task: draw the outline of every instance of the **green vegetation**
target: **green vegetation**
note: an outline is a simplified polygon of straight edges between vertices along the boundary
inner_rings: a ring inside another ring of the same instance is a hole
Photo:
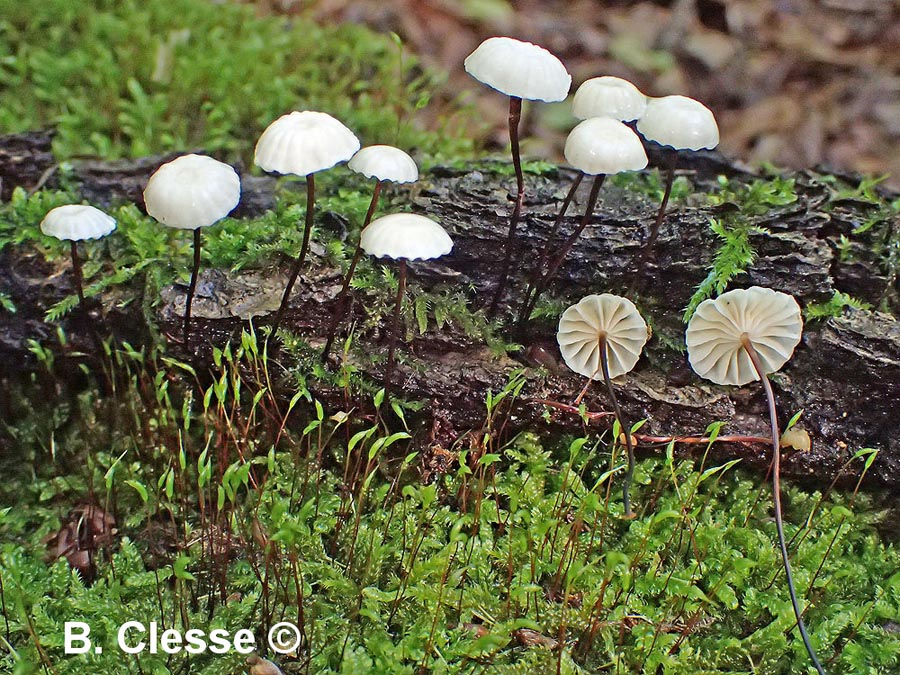
[[[322,26],[304,18],[257,17],[253,6],[192,0],[153,1],[118,0],[23,2],[0,0],[0,127],[10,132],[55,127],[54,150],[61,159],[83,154],[114,158],[199,148],[233,159],[249,160],[253,141],[268,123],[291,109],[324,110],[341,119],[367,143],[393,143],[430,155],[440,152],[457,156],[471,152],[471,142],[458,130],[421,131],[412,120],[415,112],[429,103],[436,76],[423,70],[399,42],[356,25]]]
[[[4,611],[2,669],[20,675],[48,670],[62,675],[86,672],[167,673],[237,673],[241,655],[125,655],[115,648],[116,628],[127,620],[156,621],[169,627],[252,629],[261,644],[268,626],[287,619],[300,627],[306,642],[296,655],[275,658],[287,673],[520,673],[559,672],[806,673],[806,654],[793,635],[768,508],[767,488],[734,468],[676,459],[672,445],[637,466],[635,493],[638,519],[623,521],[614,481],[623,467],[620,450],[600,435],[547,444],[529,433],[501,443],[501,428],[523,381],[517,377],[487,400],[483,429],[430,457],[417,457],[408,434],[346,412],[329,412],[304,385],[301,371],[277,374],[256,334],[245,332],[239,343],[215,350],[213,372],[207,377],[159,352],[110,347],[100,364],[75,356],[98,381],[77,392],[60,383],[53,346],[35,349],[41,364],[23,390],[30,402],[56,390],[55,404],[13,403],[15,423],[6,426],[19,451],[3,459],[2,501],[29,504],[28,509],[6,508],[0,518],[0,573]],[[888,628],[900,609],[900,551],[881,542],[874,528],[881,516],[869,496],[811,493],[792,489],[787,493],[795,574],[809,593],[807,617],[815,643],[833,672],[888,673],[899,667],[900,637]],[[90,501],[119,518],[79,539],[92,553],[75,574],[64,559],[44,561],[47,540],[57,551],[60,533],[87,521],[83,507]],[[87,620],[103,654],[63,655],[64,621]],[[277,382],[294,383],[290,401],[273,394]],[[414,467],[436,466],[438,456],[448,461],[426,476]],[[875,455],[867,451],[854,461],[870,464]],[[96,396],[96,387],[111,389],[113,396]]]

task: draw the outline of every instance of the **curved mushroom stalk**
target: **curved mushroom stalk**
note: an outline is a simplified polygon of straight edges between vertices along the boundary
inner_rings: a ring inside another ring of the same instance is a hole
[[[761,380],[767,397],[772,435],[773,459],[773,495],[776,526],[783,565],[794,614],[806,650],[817,672],[824,675],[824,671],[810,642],[796,595],[783,528],[783,518],[780,489],[780,438],[773,390],[768,375],[779,370],[791,357],[802,336],[802,316],[796,300],[791,295],[760,287],[730,291],[701,303],[689,322],[685,336],[689,360],[696,374],[717,384],[742,386],[757,379]]]
[[[781,498],[780,475],[781,454],[780,449],[780,434],[773,389],[770,381],[757,352],[748,336],[744,333],[741,337],[741,344],[752,364],[763,386],[767,399],[772,437],[773,459],[772,473],[774,509],[776,528],[786,581],[792,606],[802,640],[815,669],[821,675],[825,672],[818,659],[809,637],[803,618],[803,612],[800,608],[792,573],[783,525],[783,515]]]

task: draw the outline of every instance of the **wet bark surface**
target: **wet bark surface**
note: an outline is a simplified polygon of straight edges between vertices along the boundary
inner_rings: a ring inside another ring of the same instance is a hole
[[[549,289],[548,295],[569,304],[590,293],[611,292],[633,298],[656,333],[636,369],[616,382],[618,397],[629,421],[646,420],[638,453],[663,453],[665,444],[653,437],[702,436],[709,423],[725,421],[721,434],[764,437],[768,431],[764,394],[758,383],[738,388],[718,387],[696,378],[683,355],[671,347],[683,334],[682,312],[697,285],[705,278],[719,244],[708,228],[709,218],[725,216],[738,205],[677,204],[670,208],[653,251],[642,250],[658,204],[644,194],[607,184],[595,215]],[[802,409],[801,423],[813,441],[810,452],[786,451],[783,474],[825,485],[839,475],[850,485],[863,465],[850,459],[861,447],[881,450],[869,479],[895,489],[900,485],[900,326],[890,314],[847,308],[841,316],[808,323],[794,358],[773,378],[782,423]],[[599,384],[593,384],[585,397],[587,419],[570,406],[585,382],[562,367],[555,342],[555,321],[533,321],[522,334],[504,327],[503,338],[524,344],[520,354],[500,355],[458,328],[432,329],[401,348],[393,387],[404,399],[422,401],[421,411],[407,414],[427,465],[431,453],[449,451],[464,434],[485,429],[487,392],[500,392],[516,370],[523,369],[521,395],[504,403],[492,429],[507,436],[526,429],[542,434],[580,434],[587,427],[600,431],[611,428],[611,408]],[[759,258],[731,287],[762,285],[793,294],[802,306],[828,300],[836,289],[896,313],[897,280],[879,259],[885,228],[857,231],[869,214],[867,203],[835,199],[827,174],[803,172],[794,174],[798,201],[751,219],[760,229],[750,237]],[[501,259],[515,183],[505,165],[488,163],[469,170],[437,169],[423,178],[414,208],[439,220],[455,240],[454,252],[440,260],[410,264],[412,290],[452,288],[465,292],[473,308],[488,303]],[[210,362],[210,348],[239,335],[251,316],[255,327],[270,321],[283,287],[288,261],[268,269],[236,273],[210,269],[201,274],[194,306],[194,337],[189,345],[171,344],[169,352],[202,368]],[[0,257],[0,289],[15,303],[17,313],[0,312],[0,362],[8,378],[35,368],[26,340],[53,341],[56,328],[43,320],[43,311],[71,291],[69,275],[45,262],[36,252],[5,250]],[[70,352],[97,349],[97,335],[113,335],[139,344],[159,329],[175,336],[187,288],[168,287],[148,323],[139,300],[120,302],[127,293],[141,294],[141,288],[115,289],[63,320]],[[510,325],[523,294],[531,264],[542,251],[555,216],[574,174],[563,169],[528,176],[517,264],[500,315]],[[314,248],[311,265],[301,276],[284,324],[315,348],[323,345],[342,274]],[[166,157],[114,163],[74,162],[66,179],[81,186],[85,198],[99,205],[138,200],[146,179]],[[54,186],[47,138],[37,135],[0,140],[0,169],[5,197],[14,183],[30,189],[40,180]],[[715,192],[719,175],[750,181],[754,173],[714,153],[699,153],[680,159],[680,170],[700,192]],[[352,364],[377,388],[382,374],[386,330],[377,326],[356,333]],[[750,442],[717,443],[712,452],[717,459],[742,458],[742,464],[766,471],[772,456],[767,444]],[[341,390],[322,381],[311,384],[315,395],[335,410],[371,410],[371,393]],[[258,215],[273,204],[274,180],[243,177],[242,216]],[[575,228],[587,191],[586,185],[570,208],[559,238]],[[364,304],[358,297],[349,316],[366,325]],[[326,213],[319,220],[324,229],[341,227],[340,218]],[[705,444],[683,444],[676,453],[703,453]]]

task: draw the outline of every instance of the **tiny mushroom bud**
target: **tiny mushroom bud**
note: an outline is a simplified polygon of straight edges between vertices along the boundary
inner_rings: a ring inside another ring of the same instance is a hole
[[[81,305],[85,300],[83,286],[81,265],[77,250],[77,241],[100,238],[112,232],[116,226],[116,221],[101,210],[89,205],[71,204],[57,207],[49,211],[40,223],[42,233],[70,243],[70,251],[77,294]]]
[[[567,309],[560,319],[557,338],[564,361],[570,369],[590,379],[576,401],[580,402],[591,380],[603,378],[624,438],[628,455],[628,469],[623,488],[624,515],[629,518],[634,516],[630,501],[630,487],[634,471],[634,454],[630,428],[626,423],[615,394],[611,380],[628,372],[634,368],[648,339],[648,326],[633,303],[624,297],[604,293],[599,295],[589,295]]]
[[[484,41],[465,60],[464,65],[466,72],[479,81],[510,97],[509,110],[509,132],[511,144],[511,151],[517,183],[517,197],[511,216],[501,272],[490,307],[490,314],[494,313],[504,292],[512,262],[513,243],[517,226],[524,200],[525,188],[520,156],[518,130],[523,99],[550,102],[562,101],[567,97],[571,84],[571,77],[560,60],[544,48],[530,43],[507,37],[493,37]]]
[[[359,139],[341,122],[326,113],[311,111],[294,111],[280,117],[267,127],[258,140],[255,150],[255,163],[267,172],[305,176],[307,185],[307,199],[305,225],[301,250],[295,261],[274,322],[271,335],[277,332],[287,306],[290,295],[308,251],[313,219],[315,199],[315,187],[314,174],[332,167],[341,162],[349,160],[360,147]]]
[[[194,252],[191,279],[186,300],[183,329],[185,343],[188,338],[191,306],[199,272],[201,247],[201,228],[212,225],[228,215],[239,204],[241,191],[239,176],[231,166],[207,156],[188,153],[162,165],[150,178],[143,194],[145,204],[148,214],[167,227],[194,230],[193,246]]]
[[[532,272],[531,281],[519,314],[518,322],[521,327],[528,320],[538,300],[582,232],[590,222],[600,189],[607,175],[642,169],[647,166],[647,157],[640,139],[630,128],[620,121],[610,118],[597,117],[582,121],[568,135],[564,150],[565,158],[580,172],[561,207],[542,254]],[[582,219],[579,225],[561,246],[556,247],[552,241],[583,175],[595,176]],[[543,269],[554,249],[558,250],[545,273]]]
[[[649,237],[646,244],[648,250],[655,243],[665,212],[672,186],[677,162],[677,151],[684,150],[714,149],[719,143],[719,132],[713,113],[700,102],[685,96],[672,95],[658,98],[649,98],[644,115],[637,121],[637,130],[648,140],[672,148],[664,195]]]
[[[643,116],[647,106],[647,97],[630,82],[621,78],[610,76],[587,79],[577,90],[574,96],[572,111],[576,118],[584,120],[594,117],[608,117],[625,122],[636,120]]]
[[[356,153],[348,163],[348,168],[367,177],[376,179],[371,200],[361,229],[365,230],[371,221],[375,211],[384,182],[409,183],[418,180],[418,168],[414,160],[404,151],[396,147],[385,145],[374,145],[363,148]],[[326,361],[333,343],[337,327],[345,311],[345,305],[353,275],[362,253],[362,246],[358,243],[337,300],[337,309],[333,314],[327,340],[321,355],[322,362]]]
[[[690,364],[697,374],[718,384],[743,385],[757,379],[761,380],[768,401],[773,453],[772,469],[775,522],[788,589],[798,628],[809,656],[818,673],[824,673],[809,639],[795,590],[783,527],[780,482],[780,438],[774,394],[768,375],[778,370],[789,360],[800,340],[803,326],[800,308],[792,296],[766,288],[752,287],[729,291],[714,299],[708,299],[700,304],[688,324],[685,336]]]
[[[405,291],[408,260],[422,260],[436,258],[447,254],[452,250],[453,242],[445,230],[436,222],[428,217],[409,213],[397,213],[380,217],[372,222],[361,234],[360,245],[366,253],[375,257],[384,257],[399,260],[399,280],[390,336],[388,358],[384,377],[385,399],[388,398],[400,312]]]

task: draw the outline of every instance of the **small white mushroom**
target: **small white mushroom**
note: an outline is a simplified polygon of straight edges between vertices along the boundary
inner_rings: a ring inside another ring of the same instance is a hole
[[[603,379],[619,425],[624,436],[628,457],[628,468],[623,487],[623,501],[626,518],[634,517],[630,500],[630,488],[634,471],[634,453],[630,427],[626,423],[612,384],[612,379],[628,372],[634,368],[648,339],[647,326],[634,304],[626,298],[610,294],[588,295],[564,312],[560,320],[557,337],[563,359],[567,366],[575,372],[589,378],[588,382],[576,402],[580,401],[592,379]]]
[[[371,221],[375,211],[384,182],[408,183],[418,180],[418,168],[414,160],[404,151],[396,147],[385,145],[373,145],[361,149],[349,161],[348,168],[367,177],[376,179],[372,197],[362,227],[363,232]],[[327,360],[334,340],[337,327],[345,312],[345,305],[354,273],[362,254],[362,245],[358,242],[352,259],[337,299],[337,306],[330,323],[328,337],[321,356],[323,362]]]
[[[228,215],[239,204],[241,191],[239,176],[231,166],[207,156],[187,153],[159,167],[149,180],[143,194],[145,204],[148,214],[164,225],[174,228],[193,230],[193,267],[186,301],[183,328],[184,342],[188,340],[192,301],[195,291],[200,266],[201,244],[201,228],[212,225]]]
[[[341,162],[349,160],[360,147],[360,142],[350,129],[327,113],[312,111],[294,111],[280,117],[268,126],[257,141],[254,160],[264,171],[304,176],[307,184],[307,199],[305,224],[301,249],[295,261],[270,334],[276,333],[286,310],[290,295],[308,251],[314,213],[315,197],[315,185],[314,174],[332,167]]]
[[[768,375],[780,369],[792,355],[802,335],[802,319],[799,306],[792,296],[766,288],[752,287],[730,291],[701,303],[689,322],[685,336],[691,366],[702,377],[719,384],[743,385],[758,379],[762,381],[768,404],[773,452],[772,473],[775,521],[784,570],[796,622],[807,652],[818,673],[825,675],[809,639],[794,584],[783,526],[780,483],[781,444],[774,393]]]
[[[400,183],[408,183],[418,180],[418,167],[410,155],[397,147],[386,145],[372,145],[361,149],[348,161],[348,168],[369,178],[373,178],[380,182],[386,181]]]
[[[645,247],[648,251],[655,243],[659,229],[664,217],[672,186],[677,163],[677,154],[679,150],[688,150],[713,149],[719,144],[719,132],[713,113],[700,102],[685,96],[672,95],[663,97],[649,99],[645,113],[637,122],[638,131],[648,140],[672,148],[670,156],[664,195]]]
[[[583,120],[595,117],[608,117],[625,122],[636,120],[643,116],[647,106],[647,97],[632,83],[624,79],[612,76],[603,76],[586,80],[576,91],[573,100],[572,113],[577,118]]]
[[[511,150],[517,185],[517,194],[510,220],[503,262],[488,314],[493,315],[503,295],[512,263],[514,242],[517,225],[524,202],[525,188],[520,156],[518,131],[523,99],[555,102],[565,99],[571,86],[571,77],[559,59],[544,48],[530,43],[507,37],[492,37],[484,41],[465,60],[464,65],[466,72],[479,81],[510,97],[509,108],[509,131]]]
[[[77,249],[77,241],[100,238],[109,234],[116,228],[116,221],[104,212],[90,205],[72,204],[56,207],[48,212],[40,223],[42,233],[70,243],[70,252],[76,289],[80,305],[85,301],[83,288],[82,271]]]
[[[644,114],[637,122],[637,128],[646,139],[677,150],[688,150],[713,149],[719,144],[719,133],[715,118],[710,109],[695,99],[678,95],[649,99]]]
[[[399,280],[389,341],[389,349],[384,378],[385,400],[388,398],[399,320],[406,284],[408,260],[420,260],[436,258],[449,253],[452,249],[453,243],[446,231],[435,221],[427,217],[409,213],[397,213],[384,216],[375,220],[361,233],[360,245],[367,254],[377,257],[384,257],[399,260]]]
[[[604,339],[607,347],[609,377],[613,379],[625,374],[634,368],[648,339],[647,326],[634,304],[626,298],[606,293],[587,296],[564,312],[559,323],[557,338],[562,356],[567,366],[576,373],[595,380],[603,379],[601,360],[602,351],[601,343]]]
[[[691,366],[702,377],[722,385],[742,385],[760,379],[744,343],[747,339],[756,352],[766,374],[778,371],[790,358],[801,337],[803,323],[799,306],[792,296],[766,288],[752,287],[748,289],[736,289],[701,303],[689,322],[685,336]]]

